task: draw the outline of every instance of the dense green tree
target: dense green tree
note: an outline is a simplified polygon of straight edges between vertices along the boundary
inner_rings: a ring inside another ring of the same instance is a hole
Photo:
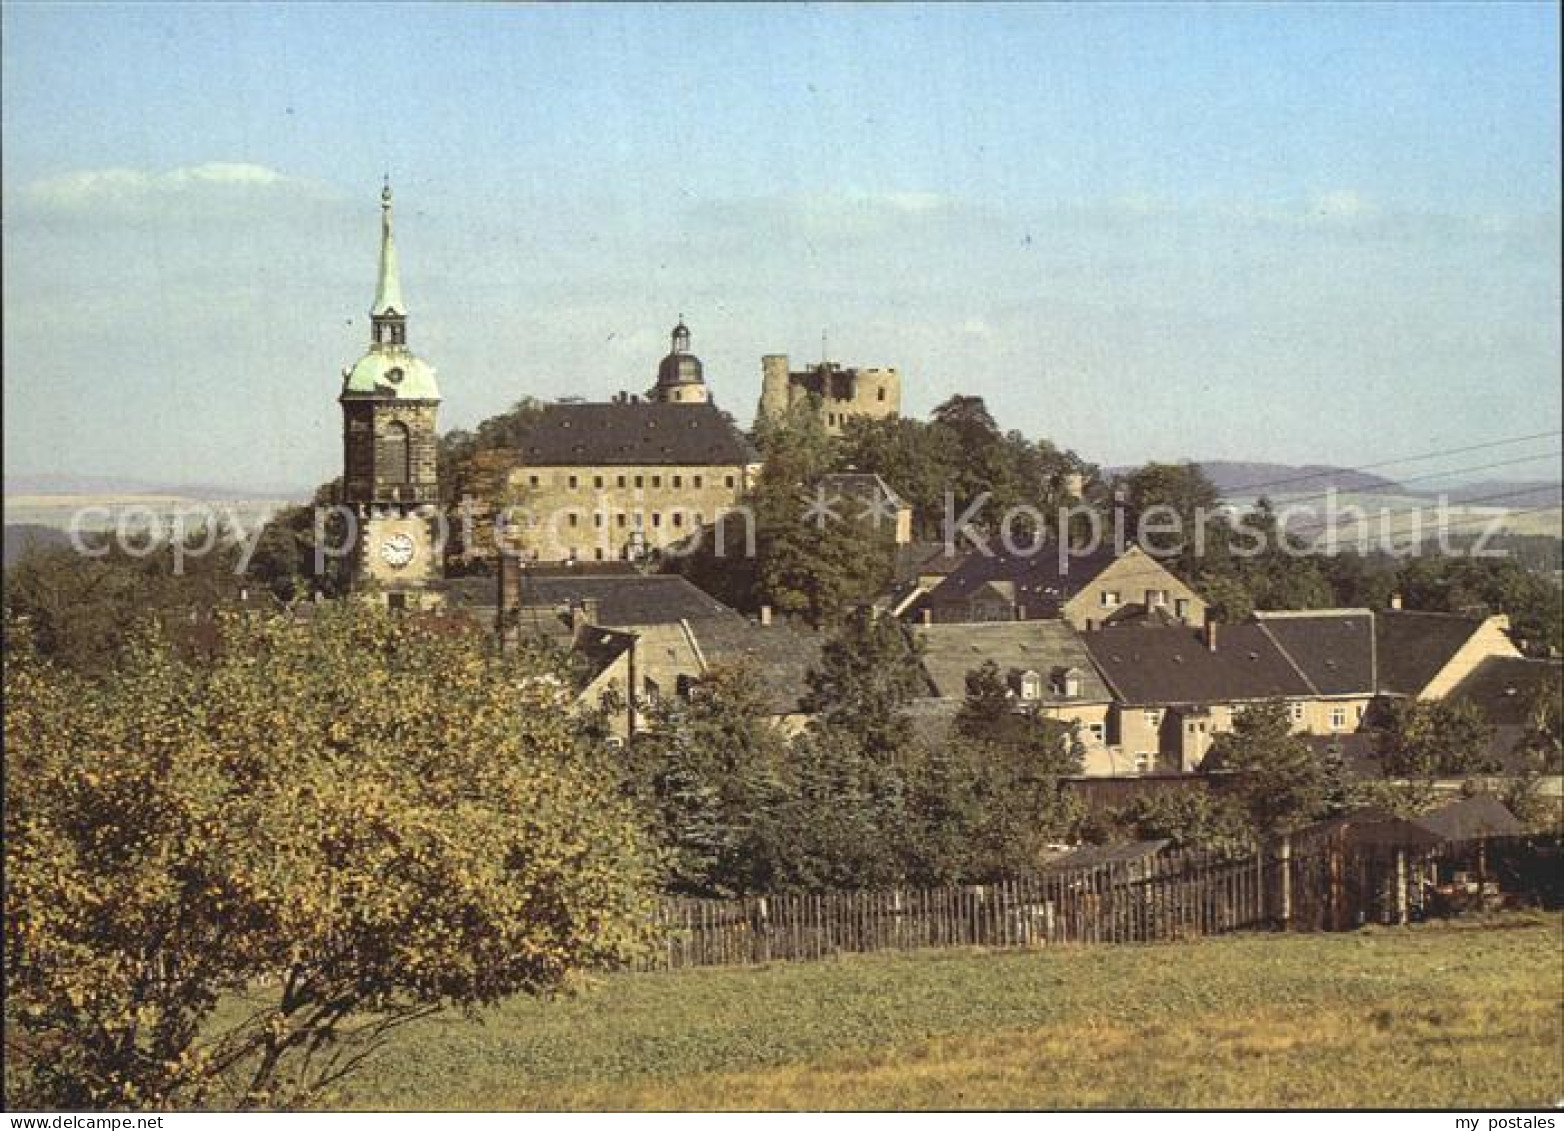
[[[1083,750],[1072,727],[1058,720],[1045,717],[1034,705],[1021,702],[1012,691],[1005,676],[994,661],[988,661],[966,675],[966,696],[954,722],[954,730],[960,736],[975,742],[997,746],[1024,756],[1041,775],[1054,778],[1080,772]]]
[[[1255,832],[1246,809],[1225,792],[1205,789],[1184,789],[1139,796],[1129,803],[1090,822],[1091,839],[1110,840],[1171,840],[1176,847],[1241,853],[1252,846]]]
[[[1331,591],[1331,604],[1338,607],[1379,609],[1387,607],[1391,596],[1396,590],[1397,562],[1387,555],[1341,552],[1322,556],[1318,563]]]
[[[936,540],[942,537],[946,492],[952,489],[960,466],[961,444],[956,432],[907,417],[870,418],[850,416],[840,436],[836,456],[837,470],[858,470],[879,474],[913,510],[914,535],[921,539]]]
[[[982,766],[973,759],[970,744],[955,742],[939,742],[918,750],[907,765],[906,820],[900,831],[900,847],[907,882],[921,886],[938,886],[966,882],[976,873],[977,830],[985,817],[976,783]]]
[[[1554,654],[1564,646],[1564,592],[1547,576],[1530,572],[1511,559],[1426,555],[1409,559],[1397,575],[1397,586],[1408,609],[1476,614],[1505,613],[1511,620],[1513,635],[1529,652],[1539,655]]]
[[[1494,730],[1472,703],[1446,700],[1427,701],[1403,699],[1392,701],[1375,733],[1376,752],[1386,777],[1430,780],[1439,777],[1476,775],[1494,772],[1500,768],[1490,749]]]
[[[841,732],[857,742],[869,757],[887,761],[906,749],[911,731],[904,709],[908,701],[924,689],[925,682],[913,642],[894,618],[865,611],[850,616],[823,646],[818,664],[805,676],[808,690],[801,703],[803,710],[816,716],[819,725]]]
[[[756,433],[765,463],[749,502],[754,515],[758,556],[756,599],[786,613],[800,615],[816,626],[836,623],[853,608],[871,601],[890,583],[895,533],[887,524],[876,525],[853,501],[831,498],[815,485],[833,465],[833,444],[812,404],[800,402],[779,419],[766,419]]]
[[[1540,682],[1528,703],[1523,748],[1535,756],[1539,769],[1548,773],[1564,773],[1564,683],[1556,669],[1551,677]]]
[[[89,539],[87,555],[70,546],[31,548],[5,571],[4,608],[11,618],[27,627],[35,650],[59,664],[87,673],[116,665],[135,626],[152,617],[173,627],[182,646],[196,646],[215,609],[241,605],[247,597],[260,597],[253,582],[241,572],[245,546],[227,531],[189,531],[178,544],[165,534],[156,542],[128,544],[109,534]]]
[[[845,730],[823,726],[811,728],[794,742],[789,762],[787,795],[778,824],[776,887],[809,890],[882,888],[902,882],[905,876],[898,847],[906,822],[907,795],[899,766],[867,755],[859,737]]]
[[[774,720],[759,674],[745,665],[715,667],[684,696],[665,696],[651,712],[650,725],[632,744],[632,759],[645,786],[641,794],[656,809],[664,842],[672,853],[670,881],[677,890],[709,895],[729,895],[768,890],[774,880],[779,810],[785,799],[783,773],[787,760],[787,739]]]
[[[1308,744],[1292,732],[1287,706],[1281,700],[1250,705],[1235,716],[1233,730],[1216,736],[1201,768],[1209,772],[1225,772],[1233,774],[1232,795],[1247,811],[1256,830],[1267,835],[1316,817],[1323,807],[1327,785],[1321,764]]]
[[[1116,486],[1128,535],[1133,541],[1138,533],[1167,528],[1168,533],[1146,538],[1141,541],[1149,553],[1178,561],[1187,569],[1196,568],[1203,557],[1198,551],[1197,534],[1208,540],[1207,552],[1216,547],[1217,533],[1210,529],[1220,499],[1216,488],[1196,463],[1172,464],[1151,462],[1121,477]]]
[[[284,604],[320,594],[331,597],[341,596],[348,588],[347,562],[338,549],[347,545],[347,516],[336,508],[342,485],[340,477],[318,487],[307,505],[285,508],[270,517],[254,541],[253,551],[245,565],[245,575]]]

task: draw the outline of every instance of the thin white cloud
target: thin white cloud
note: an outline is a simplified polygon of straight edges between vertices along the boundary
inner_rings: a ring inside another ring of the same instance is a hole
[[[52,212],[72,212],[103,207],[200,196],[211,197],[232,193],[257,191],[320,195],[321,187],[303,179],[292,177],[264,165],[240,162],[209,162],[156,172],[123,167],[80,170],[31,182],[23,189],[23,198],[30,206]]]

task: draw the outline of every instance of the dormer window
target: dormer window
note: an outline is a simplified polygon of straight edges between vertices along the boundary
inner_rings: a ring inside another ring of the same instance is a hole
[[[1055,693],[1064,698],[1079,698],[1081,693],[1081,673],[1078,669],[1071,667],[1058,669],[1054,673],[1053,684]]]
[[[1036,671],[1028,670],[1023,670],[1012,673],[1011,683],[1012,689],[1022,701],[1033,702],[1042,698],[1042,678]]]

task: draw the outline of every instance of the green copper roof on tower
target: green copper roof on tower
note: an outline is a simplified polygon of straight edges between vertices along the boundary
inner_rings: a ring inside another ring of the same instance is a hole
[[[406,309],[401,296],[399,270],[392,232],[392,195],[388,179],[381,196],[383,215],[380,269],[375,302],[371,312],[372,333],[369,350],[352,366],[343,370],[342,398],[369,397],[416,401],[438,401],[440,397],[434,368],[411,352],[406,343]]]
[[[382,234],[378,282],[375,299],[371,314],[377,316],[392,314],[404,315],[408,312],[401,293],[399,268],[393,233],[392,212],[392,191],[387,177],[381,196],[382,218]]]

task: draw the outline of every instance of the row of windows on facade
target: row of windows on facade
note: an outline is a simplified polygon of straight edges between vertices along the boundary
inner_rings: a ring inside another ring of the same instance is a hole
[[[1348,726],[1348,708],[1344,705],[1331,707],[1329,718],[1330,729],[1341,730]],[[1302,724],[1306,717],[1306,708],[1303,702],[1288,702],[1289,719],[1296,724]],[[1161,725],[1164,712],[1160,709],[1147,709],[1142,713],[1147,727],[1156,728]],[[1204,721],[1191,721],[1187,726],[1199,733],[1206,733],[1208,726]],[[1364,708],[1359,705],[1356,709],[1357,718],[1360,722],[1364,715]]]
[[[651,489],[662,489],[663,476],[617,475],[616,480],[616,489],[626,489],[632,485],[636,489],[643,489],[649,477]],[[572,490],[581,490],[582,476],[570,475],[567,480],[567,489]],[[592,477],[592,489],[603,490],[606,484],[606,476],[596,475]],[[673,489],[683,489],[683,475],[671,475],[669,486]],[[692,475],[690,486],[694,489],[701,489],[704,485],[704,476]],[[538,488],[542,485],[540,475],[528,475],[528,487]],[[730,490],[736,488],[736,477],[730,474],[724,477],[724,486]]]
[[[653,528],[662,528],[664,516],[663,512],[619,512],[613,513],[614,525],[621,529],[630,527],[637,531],[642,530],[648,517]],[[699,510],[681,510],[668,511],[669,524],[674,528],[684,529],[687,518],[691,526],[700,527],[703,517]],[[573,530],[582,525],[580,512],[573,511],[566,514],[566,525]],[[525,527],[535,529],[543,523],[539,516],[528,514],[522,520]],[[597,512],[592,515],[594,528],[601,529],[606,525],[604,512]]]

